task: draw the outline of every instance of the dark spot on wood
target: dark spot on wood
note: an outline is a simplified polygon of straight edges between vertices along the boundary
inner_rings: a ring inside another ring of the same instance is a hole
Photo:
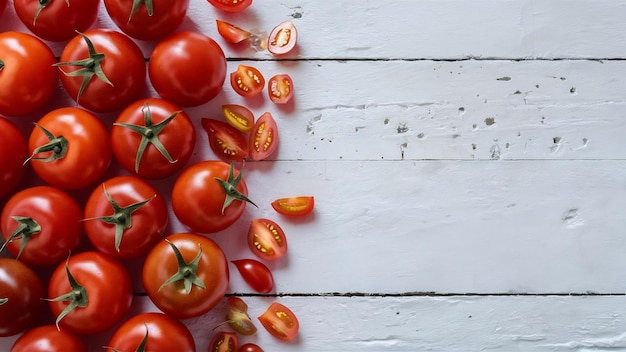
[[[505,76],[503,77],[497,78],[498,81],[510,81],[511,79],[511,77]]]
[[[494,125],[495,123],[495,118],[491,117],[489,117],[485,119],[485,124],[488,126]]]

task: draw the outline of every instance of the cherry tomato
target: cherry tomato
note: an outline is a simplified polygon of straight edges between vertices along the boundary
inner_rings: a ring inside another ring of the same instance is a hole
[[[150,98],[137,101],[131,104],[120,113],[115,122],[111,132],[111,141],[115,157],[125,169],[143,178],[160,179],[170,176],[179,171],[184,167],[192,156],[196,141],[195,128],[188,115],[179,107],[165,100],[157,98]]]
[[[11,195],[17,189],[21,182],[27,167],[23,164],[28,155],[28,149],[26,139],[22,133],[13,122],[7,119],[0,117],[0,150],[9,151],[11,152],[0,153],[0,180],[0,199]]]
[[[264,352],[264,350],[262,348],[255,344],[251,343],[247,343],[239,347],[239,349],[238,352]]]
[[[17,260],[8,258],[0,258],[0,337],[12,336],[17,334],[32,326],[39,317],[42,306],[42,299],[44,296],[44,288],[42,282],[34,271],[24,264]]]
[[[269,219],[259,218],[252,221],[249,228],[247,236],[247,242],[251,251],[261,259],[270,260],[280,259],[286,255],[288,248],[287,240],[283,229],[275,222]]]
[[[7,6],[7,0],[0,0],[0,16],[1,16]]]
[[[220,331],[215,334],[212,339],[209,346],[208,352],[238,352],[238,338],[235,333],[231,332]]]
[[[53,41],[68,41],[76,35],[76,31],[83,32],[92,26],[96,21],[99,10],[99,0],[66,1],[50,0],[41,0],[37,1],[25,0],[13,0],[15,11],[21,21],[29,30],[42,39]]]
[[[254,125],[254,118],[253,114],[249,109],[244,106],[235,104],[227,104],[222,106],[222,110],[225,118],[228,123],[237,129],[243,132],[250,132]]]
[[[231,43],[239,43],[253,36],[253,34],[241,28],[227,22],[219,20],[216,20],[217,28],[219,34],[227,41]]]
[[[189,4],[189,0],[168,0],[164,1],[132,0],[103,0],[108,14],[115,24],[126,34],[134,38],[142,40],[153,40],[162,38],[174,32],[182,23],[185,17]]]
[[[271,101],[276,104],[285,104],[291,100],[293,96],[293,82],[291,78],[288,74],[280,74],[272,77],[268,82],[268,94]]]
[[[278,339],[285,341],[291,341],[296,337],[299,329],[299,323],[297,317],[289,308],[278,302],[273,302],[262,315],[258,317],[259,320],[264,327],[270,334]]]
[[[213,39],[199,32],[184,31],[172,34],[158,43],[152,52],[148,67],[150,81],[159,95],[165,99],[179,106],[187,107],[201,105],[211,100],[221,92],[226,75],[226,61],[223,50]]]
[[[232,261],[246,282],[257,292],[265,294],[270,293],[274,287],[274,283],[273,276],[269,268],[264,264],[256,260],[250,259],[241,259]]]
[[[279,141],[277,125],[271,113],[265,112],[257,119],[250,135],[249,148],[250,148],[249,157],[252,160],[263,160],[268,158],[277,150]]]
[[[314,196],[296,196],[298,197],[281,198],[274,200],[271,204],[272,208],[277,212],[282,215],[291,216],[304,216],[309,214],[313,211],[314,207]]]
[[[216,243],[207,237],[192,233],[178,233],[169,236],[157,243],[147,255],[143,268],[142,281],[147,294],[154,304],[163,312],[177,319],[185,319],[199,316],[206,313],[215,307],[223,298],[228,288],[229,278],[228,264],[224,253]]]
[[[82,209],[74,199],[64,192],[56,188],[48,186],[36,186],[19,191],[9,199],[3,209],[0,220],[0,232],[8,250],[22,261],[30,265],[49,265],[58,263],[68,256],[68,253],[77,247],[82,237],[83,232],[82,217]]]
[[[56,89],[59,75],[56,69],[52,66],[57,62],[55,56],[51,50],[44,42],[32,35],[24,33],[10,31],[0,33],[0,88],[0,114],[7,116],[23,116],[34,112],[41,108],[51,100]]]
[[[164,235],[168,220],[168,210],[167,205],[163,197],[153,186],[139,178],[132,176],[118,176],[104,182],[92,192],[85,206],[84,215],[86,219],[84,223],[86,234],[93,245],[99,250],[118,258],[136,258],[145,254]]]
[[[175,215],[181,223],[194,232],[209,233],[217,232],[225,229],[237,221],[241,216],[245,208],[246,202],[253,204],[247,197],[248,192],[246,183],[241,173],[235,171],[233,166],[221,161],[213,160],[206,160],[192,165],[183,171],[174,183],[171,198],[172,207]]]
[[[227,302],[229,307],[229,310],[227,314],[227,321],[231,328],[236,331],[236,332],[246,336],[256,334],[257,329],[252,322],[247,312],[248,308],[247,304],[239,297],[232,296],[227,298]]]
[[[286,21],[277,25],[270,33],[268,40],[268,49],[271,53],[276,55],[285,54],[292,50],[295,46],[297,41],[297,31],[295,25],[290,21]]]
[[[246,9],[252,4],[252,0],[208,0],[209,3],[220,10],[228,12],[240,12]]]
[[[64,329],[60,330],[54,325],[44,325],[28,330],[16,340],[10,352],[66,352],[70,351],[75,352],[87,352],[88,350],[86,346],[78,336]]]
[[[69,190],[81,189],[94,184],[104,175],[110,163],[112,156],[108,130],[101,120],[93,114],[85,110],[75,107],[64,107],[49,112],[38,121],[29,138],[28,145],[32,152],[30,162],[36,174],[47,183],[56,187]]]
[[[140,351],[139,346],[144,346],[141,351],[158,352],[169,352],[173,351],[182,352],[195,352],[196,349],[194,340],[192,335],[186,326],[181,322],[162,313],[151,312],[149,313],[141,313],[129,319],[120,325],[109,340],[106,351],[110,352],[119,351]]]
[[[263,90],[265,83],[265,79],[259,70],[254,67],[240,64],[235,71],[230,74],[230,83],[235,92],[244,97],[252,97],[257,95]]]
[[[240,161],[247,157],[248,153],[248,142],[246,136],[244,136],[242,132],[225,122],[219,121],[214,119],[202,118],[201,122],[204,129],[207,132],[210,146],[215,155],[224,160],[231,161]]]
[[[118,110],[133,102],[144,89],[146,85],[146,68],[143,54],[135,42],[125,35],[116,31],[101,29],[94,29],[77,35],[66,44],[61,55],[59,66],[63,74],[60,76],[63,86],[68,93],[77,103],[90,110],[97,112],[110,112]]]
[[[70,256],[66,262],[60,264],[52,274],[48,288],[50,310],[57,318],[56,324],[62,329],[68,329],[78,334],[93,334],[103,332],[118,324],[127,313],[131,305],[133,296],[130,276],[124,266],[111,257],[103,253],[95,251],[87,251]]]

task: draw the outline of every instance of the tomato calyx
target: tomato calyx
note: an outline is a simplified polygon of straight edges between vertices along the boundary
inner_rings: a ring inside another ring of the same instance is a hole
[[[190,294],[193,284],[203,289],[206,288],[205,284],[197,277],[196,273],[198,269],[198,264],[202,256],[202,247],[199,245],[199,251],[195,258],[190,263],[186,263],[179,249],[170,241],[166,239],[166,241],[171,247],[175,254],[178,265],[178,272],[165,281],[159,288],[158,291],[169,284],[183,280],[186,294]]]
[[[36,21],[41,11],[49,5],[52,1],[53,0],[39,0],[39,5],[34,15],[33,22],[33,26],[37,25],[36,24]],[[70,5],[69,0],[65,0],[66,3],[69,8]]]
[[[229,309],[226,317],[227,319],[225,322],[220,324],[213,329],[214,330],[225,323],[228,323],[230,327],[238,333],[248,336],[256,333],[257,329],[247,312],[248,306],[241,298],[233,296],[227,298]]]
[[[25,247],[28,241],[32,236],[37,234],[41,232],[41,226],[33,219],[29,217],[17,216],[11,216],[11,218],[17,222],[18,226],[15,230],[4,243],[0,249],[0,254],[9,243],[16,239],[21,239],[20,247],[18,253],[16,257],[19,258]]]
[[[64,158],[67,153],[69,143],[67,139],[62,135],[56,136],[39,124],[34,124],[45,134],[49,141],[45,144],[34,149],[34,150],[30,157],[25,160],[24,165],[28,163],[31,160],[39,160],[43,162],[52,162]],[[52,152],[48,157],[36,157],[37,154],[43,153],[47,153]]]
[[[69,257],[66,262],[65,267],[68,279],[71,289],[71,291],[67,293],[51,299],[47,299],[48,301],[57,302],[62,301],[66,301],[70,302],[68,306],[62,311],[56,319],[55,323],[58,330],[60,330],[59,326],[59,322],[72,311],[78,307],[82,307],[83,308],[87,306],[89,302],[88,295],[86,288],[78,283],[72,275],[69,269]]]
[[[215,179],[220,185],[224,191],[226,195],[225,200],[222,207],[222,214],[224,214],[225,209],[235,200],[245,201],[257,207],[259,207],[247,197],[237,190],[236,188],[242,179],[242,175],[241,171],[235,178],[234,173],[234,165],[235,164],[231,163],[229,173],[227,180],[223,180],[217,177]]]
[[[145,4],[147,10],[148,16],[153,16],[153,1],[151,0],[133,0],[133,2],[131,10],[127,24],[131,22],[132,18],[142,4]]]
[[[0,298],[0,306],[7,303],[10,300],[7,298]]]

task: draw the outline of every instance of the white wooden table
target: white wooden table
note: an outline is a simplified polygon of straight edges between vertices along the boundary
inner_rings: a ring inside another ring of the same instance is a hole
[[[254,318],[276,299],[292,308],[302,324],[299,336],[294,343],[281,343],[263,331],[243,342],[254,341],[269,351],[580,351],[626,349],[626,149],[623,142],[626,129],[626,0],[394,0],[384,1],[256,0],[248,11],[236,15],[220,13],[203,0],[192,0],[183,29],[197,29],[217,39],[227,54],[230,73],[240,63],[252,64],[267,75],[290,73],[297,89],[293,108],[281,109],[265,99],[245,101],[228,86],[214,101],[188,111],[199,127],[199,118],[217,114],[225,102],[246,103],[256,114],[271,110],[279,124],[281,139],[276,161],[246,163],[250,197],[263,207],[250,208],[232,229],[209,236],[220,243],[231,260],[249,256],[243,237],[251,218],[270,217],[280,222],[289,238],[289,258],[272,264],[277,294],[266,297],[254,294],[231,266],[230,293],[244,297]],[[216,32],[215,18],[267,31],[283,20],[292,20],[299,30],[298,50],[282,62],[268,54],[226,45]],[[270,201],[284,195],[315,194],[315,215],[296,221],[278,217],[269,206]],[[223,319],[223,304],[212,313],[185,322],[194,334],[200,352],[206,350],[214,325]],[[11,8],[0,18],[0,31],[24,29]],[[146,296],[136,295],[132,313],[157,310]],[[203,131],[198,128],[199,145],[195,160],[212,157]],[[108,333],[89,338],[94,351],[108,341]],[[102,7],[97,26],[113,27]],[[0,350],[7,350],[16,337],[0,338]],[[155,183],[167,193],[173,179]],[[140,43],[147,58],[155,43]],[[171,232],[184,230],[172,217]],[[130,264],[138,278],[140,261]],[[59,91],[60,104],[72,102]],[[58,56],[63,45],[51,44]]]

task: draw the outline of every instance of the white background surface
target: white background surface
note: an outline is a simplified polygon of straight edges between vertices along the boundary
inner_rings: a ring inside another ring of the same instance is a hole
[[[231,266],[230,293],[244,296],[254,318],[274,299],[290,306],[300,319],[301,331],[294,343],[282,344],[263,331],[242,341],[254,341],[269,351],[557,351],[626,350],[626,281],[624,255],[626,248],[626,149],[622,147],[626,128],[626,21],[626,1],[442,0],[337,1],[301,0],[256,0],[248,11],[235,15],[218,12],[203,0],[192,0],[183,28],[199,30],[215,38],[227,53],[230,73],[240,62],[256,66],[267,76],[289,72],[296,88],[295,104],[280,109],[266,98],[244,101],[226,84],[223,93],[210,103],[188,110],[194,120],[218,114],[224,102],[244,103],[256,113],[271,111],[278,121],[281,137],[277,160],[245,164],[250,196],[261,208],[249,208],[234,228],[209,236],[220,243],[231,260],[250,256],[243,238],[251,218],[268,217],[278,220],[289,237],[289,257],[272,265],[277,293],[269,297],[256,297]],[[297,52],[278,62],[269,54],[226,44],[216,35],[216,17],[249,29],[269,30],[279,22],[292,19],[299,32]],[[279,217],[268,205],[274,198],[311,193],[316,197],[316,213],[298,221]],[[225,307],[219,306],[212,314],[185,321],[194,334],[200,352],[205,350]],[[23,29],[11,8],[0,19],[0,30]],[[203,131],[199,128],[196,160],[212,157]],[[136,296],[133,312],[156,309],[145,296]],[[90,338],[94,351],[107,342],[108,333]],[[102,6],[97,26],[113,27]],[[55,105],[72,104],[60,89]],[[0,338],[0,350],[7,350],[15,338]],[[155,183],[167,194],[173,178]],[[141,42],[147,58],[154,43]],[[172,216],[171,232],[183,229]],[[62,43],[51,44],[57,56],[62,51]],[[141,263],[129,263],[137,277]],[[102,116],[112,121],[114,114]]]

